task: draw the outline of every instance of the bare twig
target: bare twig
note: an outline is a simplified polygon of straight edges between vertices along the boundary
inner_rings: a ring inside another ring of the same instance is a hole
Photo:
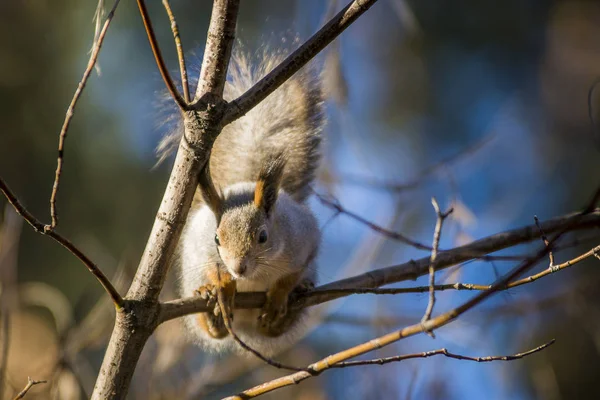
[[[534,216],[534,220],[536,225],[540,231],[541,235],[541,239],[543,240],[545,246],[548,247],[548,255],[550,264],[548,266],[553,267],[555,263],[553,252],[551,248],[549,248],[549,242],[543,230],[539,224],[539,220],[537,216]]]
[[[173,34],[177,52],[180,70],[181,79],[181,83],[185,102],[188,103],[190,102],[190,96],[185,58],[178,27],[175,17],[172,11],[168,0],[163,0],[162,2],[168,15],[171,25],[172,32]]]
[[[235,30],[239,8],[239,1],[221,0],[214,0],[207,41],[213,45],[206,47],[195,97],[197,102],[205,95],[209,93],[215,95],[221,98],[223,92],[234,39],[235,39]]]
[[[403,361],[408,359],[421,358],[426,358],[438,355],[442,355],[446,357],[461,360],[477,362],[510,361],[517,360],[541,351],[555,343],[555,339],[552,340],[535,348],[524,352],[506,356],[494,356],[472,357],[449,352],[446,348],[424,352],[376,359],[369,360],[351,361],[338,363],[331,366],[331,368],[343,368],[364,365],[382,365],[390,363]]]
[[[29,376],[28,378],[28,382],[27,384],[22,391],[17,394],[14,398],[14,400],[23,399],[31,388],[35,385],[40,384],[46,383],[48,381],[44,380],[39,380],[41,381],[32,380]]]
[[[24,218],[33,228],[37,232],[43,235],[48,236],[55,240],[79,259],[97,279],[111,298],[113,302],[118,309],[123,306],[123,299],[108,279],[95,263],[90,260],[87,256],[65,237],[51,229],[46,229],[46,225],[38,220],[22,205],[3,180],[0,177],[0,189],[6,197],[11,205],[15,208],[16,212]]]
[[[435,303],[435,263],[437,256],[443,223],[453,210],[451,208],[445,212],[441,212],[439,205],[436,199],[432,197],[432,204],[436,213],[436,224],[433,237],[433,243],[429,266],[429,298],[428,305],[422,319],[422,323],[424,323],[431,318],[431,317]],[[431,331],[427,333],[434,338],[434,335]]]
[[[166,86],[175,102],[181,110],[185,110],[188,106],[186,101],[182,98],[175,85],[170,75],[163,58],[157,41],[154,32],[152,25],[144,0],[137,0],[138,6],[152,51],[160,73],[164,81]]]
[[[224,119],[224,124],[230,123],[242,116],[264,99],[307,63],[337,37],[361,15],[371,7],[377,0],[354,0],[345,7],[341,11],[313,36],[262,79],[241,96],[230,103]]]
[[[365,225],[371,229],[389,238],[411,246],[418,249],[423,250],[431,251],[433,248],[413,240],[397,232],[391,231],[380,226],[366,219],[359,215],[344,208],[337,199],[331,199],[315,191],[313,191],[320,202],[325,205],[330,207],[335,210],[337,214],[343,214]]]
[[[50,199],[50,204],[51,224],[47,225],[46,229],[54,229],[58,223],[58,218],[56,208],[56,201],[58,193],[60,180],[64,159],[64,147],[68,129],[73,116],[75,108],[95,65],[106,34],[120,0],[115,0],[115,3],[106,18],[102,28],[97,36],[94,40],[94,44],[91,53],[87,66],[80,81],[68,108],[66,114],[59,136],[57,167],[55,173],[55,177]]]

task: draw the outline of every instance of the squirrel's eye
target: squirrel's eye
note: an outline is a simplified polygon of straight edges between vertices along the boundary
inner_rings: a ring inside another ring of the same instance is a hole
[[[268,237],[267,234],[266,229],[265,231],[264,229],[260,231],[258,238],[258,242],[262,244],[266,242]]]
[[[215,234],[214,240],[217,246],[220,246],[220,242],[218,234]]]

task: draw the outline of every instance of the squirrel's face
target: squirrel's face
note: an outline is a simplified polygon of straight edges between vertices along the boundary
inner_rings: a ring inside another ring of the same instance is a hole
[[[261,272],[278,270],[273,257],[278,250],[270,237],[270,232],[281,182],[285,165],[285,157],[281,154],[265,163],[261,170],[255,185],[248,191],[237,192],[237,196],[247,196],[248,203],[236,204],[228,207],[228,198],[224,198],[216,189],[213,184],[209,169],[209,163],[203,170],[199,177],[199,183],[205,202],[215,214],[218,225],[215,236],[215,243],[221,259],[231,274],[237,279],[248,279],[257,278]]]
[[[273,249],[273,244],[269,234],[270,227],[269,220],[263,211],[253,204],[249,204],[229,210],[223,214],[215,235],[215,242],[221,259],[231,274],[237,279],[250,279],[255,275],[262,265],[268,262],[268,256]]]

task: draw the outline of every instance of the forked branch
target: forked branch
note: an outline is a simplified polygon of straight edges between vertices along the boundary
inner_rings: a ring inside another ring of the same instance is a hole
[[[97,279],[111,298],[113,302],[118,309],[123,306],[123,299],[118,292],[97,265],[72,243],[66,238],[54,230],[49,228],[30,213],[18,199],[2,179],[0,177],[0,190],[5,196],[9,202],[14,208],[18,214],[22,216],[33,228],[37,232],[43,235],[50,237],[68,250],[80,260]]]

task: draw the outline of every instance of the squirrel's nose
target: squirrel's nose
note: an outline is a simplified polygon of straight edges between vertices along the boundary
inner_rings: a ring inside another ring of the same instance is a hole
[[[233,272],[239,276],[243,276],[247,269],[247,264],[245,260],[243,259],[239,259],[234,261],[234,265],[232,267]]]

